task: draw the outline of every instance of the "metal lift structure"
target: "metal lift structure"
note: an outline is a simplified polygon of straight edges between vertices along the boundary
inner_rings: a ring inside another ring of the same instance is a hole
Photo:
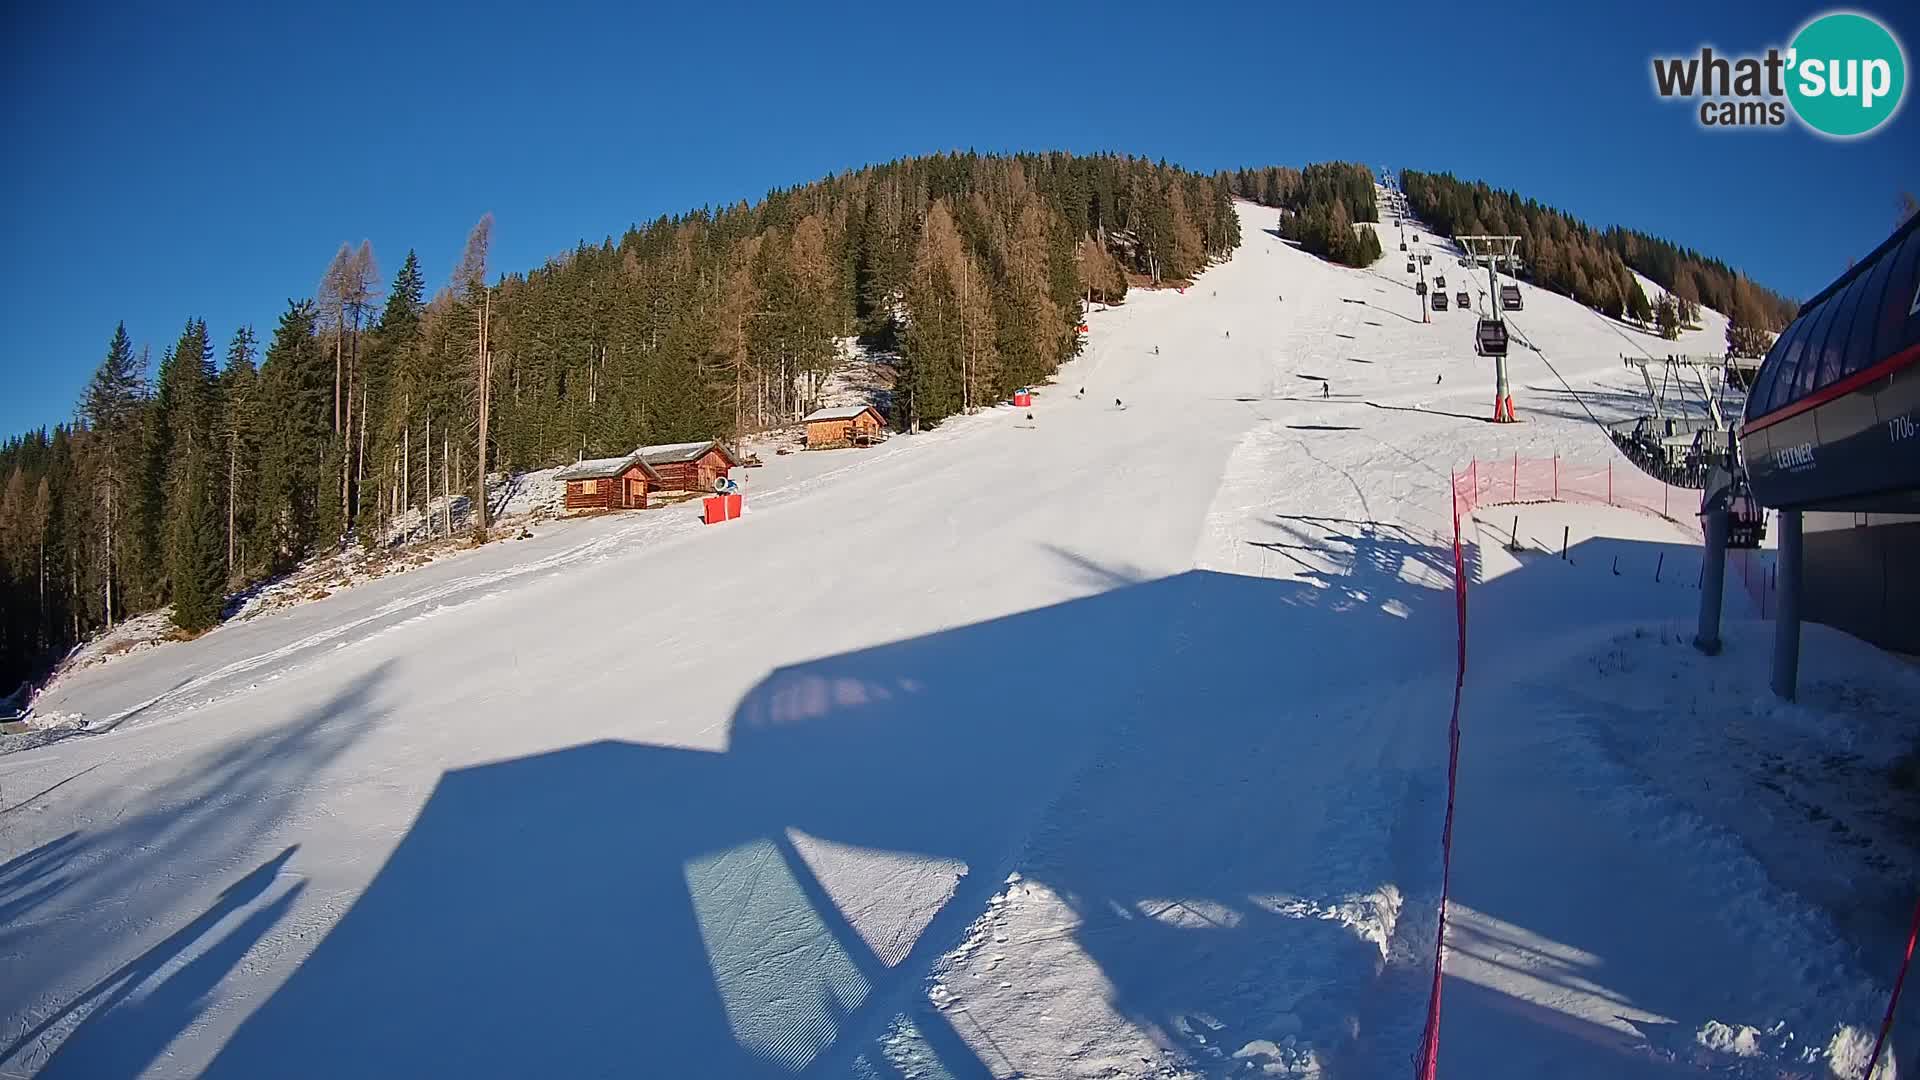
[[[1489,303],[1490,310],[1483,314],[1476,329],[1476,351],[1495,359],[1494,423],[1506,423],[1515,421],[1507,362],[1508,335],[1500,304]],[[1517,267],[1517,247],[1521,237],[1509,235],[1467,235],[1454,238],[1472,259],[1485,261],[1489,275],[1489,298],[1497,298],[1501,295],[1498,266],[1501,259],[1505,259],[1511,271]]]

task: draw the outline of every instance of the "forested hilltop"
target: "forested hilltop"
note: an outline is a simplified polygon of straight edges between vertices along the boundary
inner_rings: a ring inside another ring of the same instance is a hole
[[[1300,242],[1304,250],[1350,266],[1369,266],[1383,254],[1380,242],[1372,230],[1355,230],[1355,223],[1379,221],[1374,176],[1366,166],[1351,163],[1337,162],[1308,165],[1299,171],[1282,165],[1227,173],[1229,188],[1234,195],[1262,205],[1285,210],[1279,223],[1282,236]]]
[[[1466,182],[1446,173],[1429,174],[1408,170],[1401,174],[1401,184],[1413,213],[1443,234],[1518,234],[1524,278],[1605,313],[1646,321],[1652,313],[1628,270],[1638,271],[1672,294],[1682,309],[1704,305],[1729,316],[1729,347],[1744,353],[1764,352],[1765,337],[1757,331],[1779,332],[1793,319],[1797,303],[1754,283],[1725,263],[1651,235],[1618,227],[1596,229],[1568,214],[1482,182]]]
[[[1045,377],[1077,351],[1082,300],[1120,302],[1130,284],[1187,279],[1240,242],[1227,181],[1128,156],[967,154],[906,159],[771,193],[763,200],[659,219],[526,272],[494,276],[487,269],[491,218],[477,224],[458,263],[437,293],[411,251],[386,279],[369,244],[341,247],[311,298],[292,299],[263,343],[246,327],[223,345],[192,317],[156,360],[119,327],[71,422],[0,444],[0,693],[98,628],[173,603],[176,623],[191,632],[214,624],[230,590],[357,536],[371,545],[394,517],[425,508],[431,494],[475,492],[486,473],[537,468],[653,442],[735,436],[801,416],[850,335],[898,355],[894,423],[923,428]]]

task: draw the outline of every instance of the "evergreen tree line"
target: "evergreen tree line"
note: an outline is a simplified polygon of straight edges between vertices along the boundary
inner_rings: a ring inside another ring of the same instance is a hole
[[[433,295],[414,253],[384,282],[371,245],[341,246],[310,296],[289,301],[263,348],[249,327],[225,343],[221,363],[204,321],[190,319],[157,362],[118,326],[71,422],[0,444],[0,682],[27,677],[97,629],[167,604],[188,633],[214,625],[230,592],[357,538],[369,547],[400,531],[453,531],[456,502],[477,533],[486,530],[485,474],[539,468],[654,442],[730,437],[795,420],[812,406],[851,336],[897,355],[894,421],[922,429],[1044,378],[1078,351],[1083,302],[1120,303],[1131,284],[1185,281],[1240,242],[1227,181],[1132,157],[965,154],[906,159],[771,193],[765,199],[659,219],[598,244],[586,243],[530,272],[489,278],[490,217],[477,224],[445,285]]]
[[[1260,169],[1245,169],[1225,175],[1230,191],[1238,197],[1284,211],[1280,221],[1281,236],[1299,242],[1305,251],[1354,267],[1367,267],[1382,256],[1382,246],[1374,230],[1354,228],[1357,222],[1379,222],[1373,173],[1365,166],[1350,162],[1314,163],[1300,170],[1277,166]]]
[[[1480,182],[1469,183],[1446,173],[1431,174],[1407,170],[1400,179],[1411,209],[1427,224],[1446,235],[1483,234],[1520,236],[1521,277],[1607,314],[1655,325],[1670,337],[1696,321],[1702,304],[1729,316],[1728,348],[1743,355],[1765,353],[1770,333],[1783,329],[1798,309],[1794,302],[1753,282],[1723,262],[1642,232],[1616,227],[1597,230],[1566,213]],[[1637,271],[1673,295],[1673,310],[1665,313],[1649,302],[1630,271]]]

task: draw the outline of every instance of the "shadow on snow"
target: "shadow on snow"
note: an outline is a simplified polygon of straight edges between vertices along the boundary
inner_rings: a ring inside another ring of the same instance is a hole
[[[1427,741],[1407,758],[1355,764],[1345,749],[1386,683],[1451,674],[1451,551],[1431,538],[1370,522],[1279,516],[1256,544],[1298,564],[1293,581],[1197,571],[1151,580],[1065,552],[1095,596],[774,670],[737,703],[724,752],[605,741],[447,772],[372,882],[289,979],[237,1029],[206,1073],[212,1077],[386,1075],[1020,1076],[990,1037],[927,1003],[925,981],[1018,868],[1070,909],[1066,932],[1105,978],[1109,1006],[1166,1048],[1196,1061],[1274,1033],[1275,1010],[1285,1010],[1333,1076],[1368,1076],[1404,1066],[1418,1033],[1437,879],[1447,697],[1419,692],[1400,700]],[[291,846],[230,884],[217,902],[0,1050],[0,1064],[35,1061],[44,1035],[68,1031],[43,1064],[47,1075],[136,1075],[192,1025],[217,984],[296,902]],[[369,680],[252,750],[223,752],[195,785],[239,785],[263,803],[242,826],[257,833],[274,819],[291,770],[312,771],[342,749],[373,711]],[[67,835],[0,866],[0,924],[80,881],[62,869],[87,847],[241,842],[240,835],[199,836],[214,821],[197,789],[102,836]],[[1574,1056],[1620,1037],[1450,978],[1450,1014],[1518,1015],[1539,1046]],[[1324,909],[1394,882],[1414,915],[1396,962],[1335,919],[1285,911],[1284,897]],[[1544,926],[1565,942],[1581,936],[1528,898],[1462,885],[1461,896],[1516,926]],[[1596,560],[1537,560],[1475,591],[1477,605],[1535,573],[1585,573],[1603,595],[1613,577]],[[1187,1041],[1182,1019],[1203,1010],[1217,1022],[1206,1047]],[[148,864],[108,867],[121,876],[88,889],[131,888]],[[925,924],[909,897],[947,897]]]
[[[1450,653],[1447,593],[1397,579],[1401,558],[1439,559],[1390,534],[1356,534],[1355,547],[1330,544],[1323,564],[1350,588],[1195,571],[1151,581],[1065,553],[1097,596],[784,668],[768,675],[736,707],[724,753],[610,741],[448,772],[374,881],[284,986],[239,1028],[208,1075],[571,1075],[636,1070],[645,1075],[788,1076],[896,1075],[885,1048],[910,1045],[918,1076],[935,1060],[948,1077],[1007,1076],[1019,1066],[972,1047],[921,991],[936,961],[960,942],[1015,864],[1073,910],[1078,944],[1111,982],[1111,1006],[1151,1031],[1174,1032],[1184,1011],[1206,1009],[1224,1026],[1213,1040],[1264,1038],[1274,995],[1284,996],[1309,1031],[1340,1031],[1344,1009],[1384,965],[1378,946],[1331,919],[1279,913],[1255,898],[1300,897],[1329,904],[1399,878],[1373,814],[1393,813],[1416,778],[1398,770],[1342,778],[1339,813],[1315,806],[1300,827],[1318,839],[1289,854],[1266,850],[1263,823],[1298,813],[1278,772],[1309,771],[1325,740],[1314,710],[1289,704],[1288,679],[1322,679],[1326,665],[1397,634],[1439,667]],[[893,906],[894,892],[949,897],[925,927]],[[1411,820],[1426,880],[1435,802],[1427,791]],[[1204,901],[1230,925],[1193,924],[1165,913],[1173,900]],[[1387,600],[1433,612],[1424,625],[1382,610]],[[836,873],[851,861],[883,872]]]

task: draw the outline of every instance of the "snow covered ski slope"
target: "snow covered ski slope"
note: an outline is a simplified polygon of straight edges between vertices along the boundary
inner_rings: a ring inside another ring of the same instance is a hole
[[[1184,292],[1145,293],[1092,316],[1089,349],[1025,410],[996,409],[875,450],[796,455],[754,473],[746,518],[709,530],[683,510],[561,528],[74,675],[41,704],[111,728],[0,759],[0,1073],[61,1076],[1183,1077],[1404,1075],[1418,1036],[1431,960],[1455,619],[1450,581],[1448,471],[1476,455],[1603,461],[1614,452],[1585,412],[1630,409],[1619,353],[1672,347],[1529,287],[1512,367],[1521,426],[1490,425],[1492,371],[1470,353],[1471,313],[1421,319],[1394,248],[1373,272],[1329,267],[1276,238],[1271,211],[1242,207],[1245,247]],[[1835,1037],[1869,1024],[1877,990],[1824,915],[1772,885],[1751,853],[1647,793],[1625,767],[1604,771],[1557,669],[1622,628],[1687,617],[1686,591],[1505,554],[1491,541],[1475,550],[1475,644],[1455,895],[1471,912],[1451,954],[1443,1069],[1477,1077],[1668,1075],[1676,1065],[1822,1064]],[[1567,522],[1577,539],[1636,555],[1687,549],[1683,527],[1604,507]]]

